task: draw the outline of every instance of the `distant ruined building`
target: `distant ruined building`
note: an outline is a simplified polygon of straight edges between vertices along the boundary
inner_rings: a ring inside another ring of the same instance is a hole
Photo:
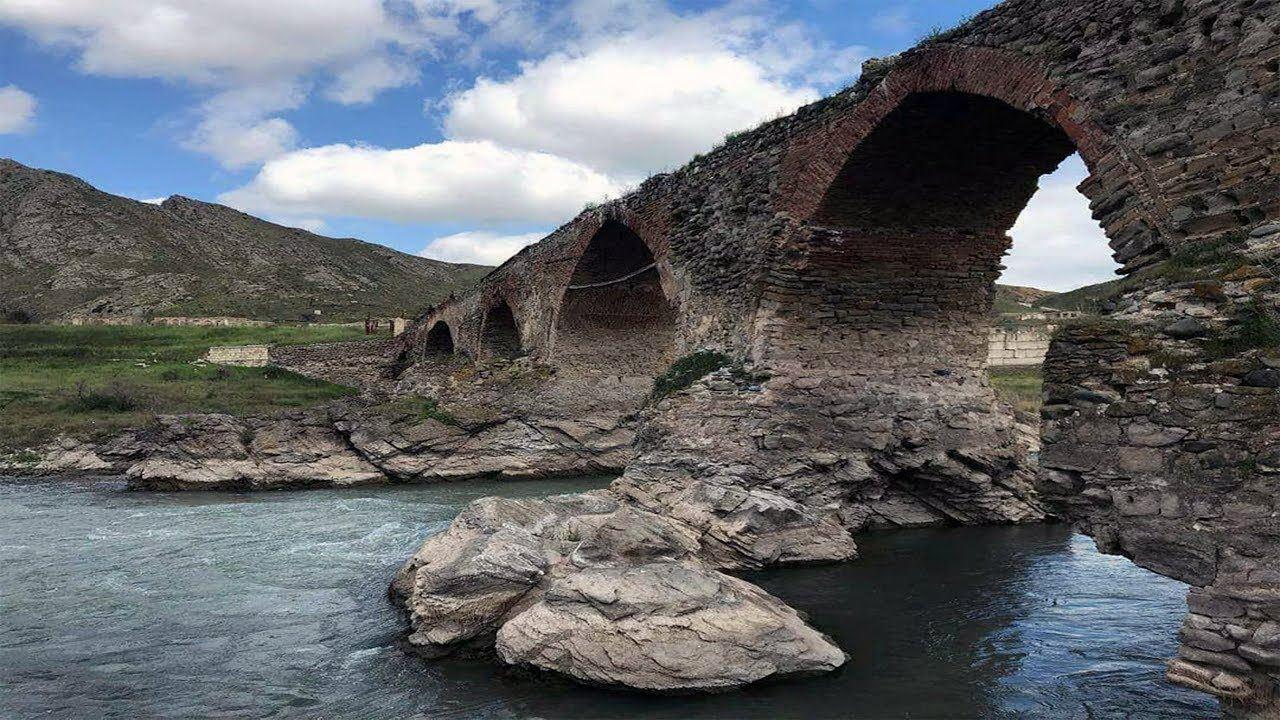
[[[1280,239],[1280,6],[1275,0],[1011,0],[898,56],[866,63],[855,86],[740,136],[628,195],[582,214],[410,326],[387,377],[444,388],[456,368],[515,356],[547,371],[506,394],[551,413],[639,413],[635,458],[608,492],[551,501],[481,501],[407,565],[395,587],[412,614],[415,644],[435,654],[474,642],[496,645],[500,657],[594,682],[664,689],[723,687],[781,674],[827,670],[842,662],[780,604],[719,570],[852,558],[860,529],[940,523],[1007,523],[1059,516],[1093,537],[1101,549],[1191,585],[1181,647],[1168,672],[1170,680],[1216,695],[1241,714],[1275,713],[1280,651],[1280,351],[1275,347]],[[1081,187],[1129,280],[1108,316],[1059,329],[1045,360],[1046,402],[1039,469],[1029,462],[986,378],[992,294],[1011,227],[1043,176],[1078,151],[1091,172]],[[662,583],[675,575],[721,589],[700,599],[695,615],[732,637],[680,635]],[[666,399],[649,397],[654,379],[677,359],[708,348],[735,361]],[[590,588],[651,588],[643,610],[604,609]],[[661,663],[671,649],[646,634],[670,631],[681,637],[678,668]],[[769,622],[753,626],[736,613],[758,605]],[[737,648],[761,647],[749,661]]]

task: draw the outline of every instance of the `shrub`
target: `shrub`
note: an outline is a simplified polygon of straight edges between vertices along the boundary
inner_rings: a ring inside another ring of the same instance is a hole
[[[710,373],[730,365],[732,359],[721,353],[708,350],[702,350],[678,359],[663,373],[655,379],[651,397],[655,400],[661,399],[688,388],[696,382]]]
[[[77,383],[75,398],[71,401],[69,409],[85,412],[125,413],[138,409],[142,403],[136,392],[119,384],[114,384],[106,388],[98,389],[88,389],[83,382]]]
[[[28,311],[20,309],[9,309],[0,312],[0,322],[11,324],[32,324],[36,319]]]
[[[270,380],[279,380],[292,377],[293,373],[280,367],[273,365],[268,365],[262,369],[262,378]]]
[[[433,419],[445,425],[457,426],[460,424],[457,418],[441,407],[438,400],[433,398],[428,398],[423,401],[421,412],[421,416],[425,419]]]

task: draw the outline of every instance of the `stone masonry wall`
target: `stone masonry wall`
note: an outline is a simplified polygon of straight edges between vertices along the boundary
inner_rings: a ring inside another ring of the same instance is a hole
[[[989,336],[987,365],[993,367],[1026,366],[1042,364],[1050,347],[1050,335],[1047,331],[1035,330],[1009,331],[994,329]]]

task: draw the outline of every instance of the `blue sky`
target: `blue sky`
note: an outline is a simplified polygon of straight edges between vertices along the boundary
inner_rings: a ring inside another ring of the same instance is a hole
[[[271,219],[337,236],[352,236],[443,259],[496,262],[574,215],[584,204],[618,194],[652,172],[672,168],[734,132],[852,83],[863,59],[902,51],[933,27],[948,27],[993,3],[973,0],[821,0],[705,2],[662,0],[281,0],[0,0],[0,155],[28,164],[73,173],[110,192],[147,200],[178,194],[225,203]],[[1075,185],[1085,174],[1075,158],[1042,182],[1042,190],[1017,225],[1006,281],[1062,289],[1110,278],[1114,265]]]

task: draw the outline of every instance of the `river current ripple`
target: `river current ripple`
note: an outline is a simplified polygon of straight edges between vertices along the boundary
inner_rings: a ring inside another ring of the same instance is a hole
[[[778,570],[748,576],[800,609],[853,656],[848,667],[832,675],[752,687],[742,692],[696,697],[655,697],[580,687],[561,680],[503,669],[486,660],[419,661],[402,647],[403,619],[385,598],[385,587],[396,567],[429,535],[442,530],[465,503],[483,495],[535,496],[600,487],[604,480],[506,483],[480,482],[427,486],[244,495],[224,493],[132,493],[114,479],[48,482],[0,480],[0,718],[828,718],[1219,718],[1213,701],[1163,682],[1163,663],[1175,650],[1186,587],[1095,551],[1090,541],[1060,526],[946,529],[889,533],[861,538],[862,560],[844,566]]]

